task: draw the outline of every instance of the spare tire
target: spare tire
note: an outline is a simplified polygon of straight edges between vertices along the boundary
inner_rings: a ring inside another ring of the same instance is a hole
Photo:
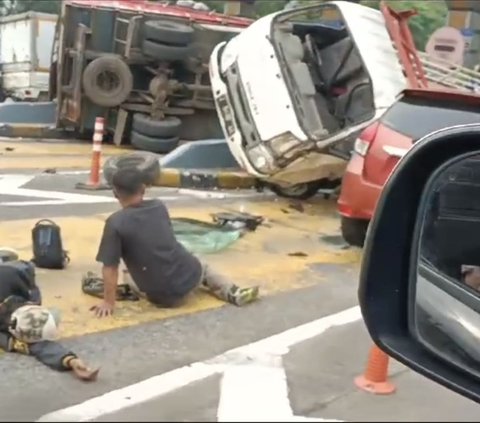
[[[183,61],[192,55],[193,49],[191,46],[174,46],[162,44],[155,42],[147,40],[143,40],[142,45],[142,51],[145,55],[160,61],[172,62],[173,61]]]
[[[147,114],[136,113],[133,117],[133,122],[132,126],[134,131],[144,135],[147,135],[152,137],[163,138],[174,137],[179,135],[182,123],[180,119],[176,117],[167,117],[162,120],[156,120]]]
[[[139,169],[145,177],[145,181],[146,185],[153,185],[160,175],[160,169],[159,158],[157,155],[145,152],[135,152],[117,156],[112,156],[105,161],[103,168],[103,177],[110,186],[112,184],[113,176],[119,169],[132,168]]]
[[[162,154],[166,154],[174,150],[178,146],[179,142],[179,137],[161,138],[152,137],[138,133],[139,132],[132,131],[131,136],[131,143],[133,147],[142,150],[154,153]]]
[[[85,67],[82,78],[83,87],[85,94],[94,104],[105,107],[114,107],[120,105],[127,99],[131,92],[133,87],[133,76],[129,67],[121,58],[115,55],[106,55],[95,59]]]
[[[151,20],[145,22],[143,28],[143,38],[165,44],[175,46],[186,46],[192,42],[194,33],[194,29],[187,25],[167,20]]]

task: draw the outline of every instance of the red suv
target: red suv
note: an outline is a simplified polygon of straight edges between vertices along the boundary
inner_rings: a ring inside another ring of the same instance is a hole
[[[341,193],[338,202],[338,210],[341,216],[341,230],[345,241],[354,246],[363,246],[369,222],[373,215],[378,198],[387,179],[397,163],[414,143],[429,133],[451,126],[465,124],[480,123],[480,97],[467,93],[435,90],[418,89],[414,90],[406,90],[398,101],[388,109],[381,119],[364,130],[355,142],[353,152],[342,181]]]

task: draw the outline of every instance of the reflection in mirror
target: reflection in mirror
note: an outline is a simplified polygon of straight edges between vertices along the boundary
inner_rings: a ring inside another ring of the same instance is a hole
[[[427,348],[451,362],[455,363],[469,373],[480,374],[480,154],[453,159],[432,176],[423,195],[426,206],[423,213],[418,218],[422,223],[418,256],[418,262],[415,295],[415,305],[412,309],[410,322],[418,338]]]

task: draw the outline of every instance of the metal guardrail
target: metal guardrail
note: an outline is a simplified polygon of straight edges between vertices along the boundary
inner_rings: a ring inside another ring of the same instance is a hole
[[[475,71],[459,65],[440,59],[433,59],[424,52],[418,52],[419,57],[423,65],[428,81],[446,87],[466,91],[470,91],[480,90],[480,72]]]

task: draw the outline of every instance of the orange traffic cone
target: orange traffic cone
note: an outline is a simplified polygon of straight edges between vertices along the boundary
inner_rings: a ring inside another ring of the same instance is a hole
[[[389,359],[388,355],[381,350],[374,344],[370,351],[366,369],[364,374],[355,378],[355,383],[357,387],[367,392],[379,395],[387,395],[395,393],[396,388],[392,383],[388,381],[388,373]]]

